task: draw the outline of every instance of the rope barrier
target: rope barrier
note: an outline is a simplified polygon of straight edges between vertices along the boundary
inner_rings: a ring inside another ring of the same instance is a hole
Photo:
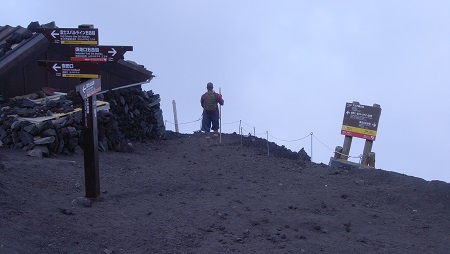
[[[248,127],[255,128],[255,126],[252,126],[242,121],[242,123],[248,126]]]
[[[286,140],[277,138],[269,134],[269,136],[277,140],[285,142],[293,142],[302,140],[310,136],[312,135],[310,134],[309,134],[306,136],[298,139],[292,140]]]
[[[194,123],[199,121],[203,119],[201,118],[198,119],[194,121],[187,122],[181,123],[179,123],[180,125]]]
[[[325,147],[334,153],[340,154],[341,156],[345,156],[349,158],[354,158],[362,160],[362,153],[358,156],[352,156],[341,153],[336,151],[328,146],[313,134],[313,132],[303,137],[296,139],[289,140],[283,139],[278,138],[272,135],[267,131],[262,133],[255,133],[255,127],[241,120],[226,123],[222,123],[222,125],[230,125],[239,123],[239,133],[241,137],[240,143],[243,144],[242,138],[244,135],[244,133],[248,133],[248,136],[252,136],[268,140],[267,141],[267,145],[268,155],[269,157],[269,137],[278,141],[285,142],[295,142],[303,140],[311,136],[311,158],[312,156],[312,137]],[[199,119],[192,121],[181,123],[179,125],[194,123],[202,120],[202,116]],[[242,123],[243,124],[254,129],[250,131],[242,127]],[[175,124],[171,122],[166,120],[165,120],[166,123]]]
[[[265,135],[268,133],[266,132],[262,133],[258,133],[254,135],[256,136],[260,136]]]
[[[358,156],[352,156],[341,153],[340,153],[329,147],[321,141],[314,135],[312,133],[312,135],[317,141],[330,150],[334,152],[332,153],[336,153],[342,155],[340,156],[345,156],[351,158],[359,158],[360,160],[362,159],[362,155],[361,154]]]
[[[248,134],[253,135],[251,133],[253,132],[242,128],[242,130],[246,132],[244,133],[250,133]],[[243,134],[244,132],[241,133]]]
[[[203,119],[201,118],[198,119],[193,121],[192,121],[181,123],[177,123],[180,125],[194,123],[199,121]],[[172,124],[176,124],[169,121],[166,120],[166,122]]]
[[[236,122],[226,123],[222,123],[222,125],[226,125],[239,123],[241,121],[234,121]]]

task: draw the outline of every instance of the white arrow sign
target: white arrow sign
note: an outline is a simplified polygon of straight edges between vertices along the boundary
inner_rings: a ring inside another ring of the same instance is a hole
[[[113,50],[107,52],[111,54],[112,54],[113,58],[117,52],[114,48],[110,48]]]
[[[51,33],[52,37],[55,38],[57,37],[54,35],[59,35],[59,33],[56,33],[56,30],[53,30]]]
[[[56,71],[58,71],[58,69],[62,68],[55,63],[53,66],[53,69]]]

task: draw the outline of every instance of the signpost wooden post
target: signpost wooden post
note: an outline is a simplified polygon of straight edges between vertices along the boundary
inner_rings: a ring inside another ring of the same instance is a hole
[[[374,140],[368,139],[366,139],[364,148],[363,152],[363,156],[361,162],[361,164],[365,165],[374,166],[375,162],[375,153],[371,152]],[[380,113],[381,111],[380,105],[376,104],[373,104],[373,107],[376,108],[380,108]],[[378,124],[378,120],[376,124],[377,126]]]
[[[342,154],[341,158],[344,160],[348,160],[348,158],[350,150],[353,137],[351,136],[346,135],[344,139],[344,141],[342,149]]]
[[[98,152],[98,140],[97,123],[96,102],[96,98],[95,94],[101,90],[101,82],[99,78],[97,79],[81,79],[82,83],[76,87],[76,90],[83,100],[82,110],[83,122],[83,143],[84,159],[85,181],[86,198],[97,199],[100,197],[100,186]]]

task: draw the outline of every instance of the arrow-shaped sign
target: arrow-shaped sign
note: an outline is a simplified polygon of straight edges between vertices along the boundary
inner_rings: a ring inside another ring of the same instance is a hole
[[[80,78],[95,79],[99,77],[99,68],[97,63],[72,62],[66,61],[54,61],[38,60],[38,65],[45,66],[48,71],[55,77],[72,78]]]
[[[110,62],[117,61],[122,58],[125,52],[134,50],[132,46],[104,46],[106,45],[90,46],[79,45],[75,46],[71,46],[71,56],[70,60],[76,62]]]
[[[83,99],[90,97],[96,93],[101,91],[101,79],[99,78],[95,78],[97,79],[90,79],[87,81],[75,87],[75,89]]]
[[[113,48],[110,49],[112,50],[107,52],[111,54],[112,54],[113,58],[116,54],[118,52]]]
[[[58,63],[55,63],[52,68],[57,72],[59,68],[60,69],[62,68],[56,64]]]
[[[98,29],[90,28],[44,28],[38,27],[40,28],[36,28],[36,32],[42,33],[51,43],[56,44],[63,44],[86,45],[98,45]]]
[[[53,30],[51,33],[52,37],[55,38],[57,37],[55,36],[60,34],[55,32],[57,31],[55,30]]]

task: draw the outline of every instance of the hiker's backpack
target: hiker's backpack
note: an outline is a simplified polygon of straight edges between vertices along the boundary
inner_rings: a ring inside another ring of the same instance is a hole
[[[215,111],[217,106],[217,102],[215,96],[214,97],[214,92],[209,92],[205,93],[204,101],[203,103],[203,107],[205,111]]]

